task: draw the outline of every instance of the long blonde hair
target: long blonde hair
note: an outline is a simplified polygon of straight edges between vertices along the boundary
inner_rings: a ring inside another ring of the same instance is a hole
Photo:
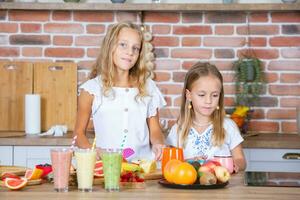
[[[94,78],[98,75],[101,75],[101,79],[103,86],[103,95],[108,96],[111,90],[114,85],[114,81],[116,74],[116,68],[113,62],[113,54],[117,44],[120,31],[124,28],[129,28],[137,31],[140,36],[141,40],[141,47],[138,58],[135,64],[129,71],[129,78],[132,82],[137,87],[139,92],[137,96],[143,97],[147,95],[146,86],[146,81],[149,76],[150,78],[150,73],[149,69],[145,66],[145,45],[141,28],[139,26],[129,22],[121,22],[112,26],[108,31],[102,42],[100,53],[90,75],[90,78]]]
[[[178,137],[178,146],[183,145],[184,147],[187,136],[189,132],[192,125],[192,121],[195,115],[193,108],[189,108],[190,103],[186,96],[186,91],[187,89],[191,91],[191,89],[195,81],[202,77],[209,76],[214,76],[220,80],[221,86],[221,91],[219,100],[218,104],[219,108],[214,111],[211,116],[211,120],[213,125],[213,131],[212,142],[214,146],[219,146],[224,143],[225,135],[225,131],[223,127],[223,123],[225,115],[224,106],[224,95],[223,82],[223,78],[216,66],[208,63],[197,62],[193,66],[187,73],[185,77],[184,86],[182,93],[181,105],[180,109],[180,113],[179,117],[177,121],[178,125],[177,131]]]

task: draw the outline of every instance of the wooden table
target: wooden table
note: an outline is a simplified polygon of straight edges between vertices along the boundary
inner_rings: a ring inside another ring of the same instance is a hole
[[[125,189],[120,192],[110,193],[106,192],[101,185],[94,186],[94,191],[90,193],[85,193],[79,192],[76,188],[72,187],[68,193],[58,193],[53,190],[53,184],[45,183],[41,185],[29,186],[20,191],[10,191],[5,188],[0,188],[0,200],[21,200],[26,199],[30,200],[59,199],[67,200],[86,199],[143,199],[168,199],[177,200],[184,199],[223,200],[235,200],[233,199],[242,200],[254,199],[257,200],[261,199],[264,200],[270,199],[275,200],[294,200],[299,199],[300,193],[300,189],[295,187],[255,187],[245,186],[243,183],[243,175],[242,174],[233,175],[228,186],[222,189],[200,190],[193,190],[171,189],[160,186],[156,180],[146,182],[146,189]]]

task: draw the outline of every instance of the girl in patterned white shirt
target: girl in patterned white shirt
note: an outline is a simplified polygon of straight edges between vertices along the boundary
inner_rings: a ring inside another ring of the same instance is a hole
[[[174,146],[182,147],[185,159],[210,159],[216,156],[232,156],[234,163],[234,168],[236,172],[239,170],[244,170],[246,166],[245,160],[241,144],[243,140],[235,123],[230,119],[225,117],[224,104],[224,98],[223,79],[221,74],[215,66],[208,63],[203,63],[197,62],[186,74],[181,103],[180,114],[176,124],[172,127],[167,139],[167,144]]]
[[[92,115],[96,139],[96,146],[100,148],[115,148],[132,149],[135,153],[127,158],[128,160],[139,159],[160,159],[163,145],[164,147],[164,137],[161,130],[158,117],[158,109],[166,104],[162,95],[152,79],[150,79],[150,72],[145,63],[145,48],[143,34],[140,27],[128,22],[121,22],[112,26],[103,40],[100,51],[100,54],[95,65],[94,77],[80,86],[80,92],[78,106],[78,110],[74,134],[77,135],[77,145],[81,148],[90,148],[91,146],[86,135],[86,128]]]

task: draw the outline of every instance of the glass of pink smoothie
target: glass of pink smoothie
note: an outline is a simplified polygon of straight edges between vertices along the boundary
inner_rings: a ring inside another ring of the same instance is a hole
[[[70,170],[71,163],[73,151],[71,148],[54,148],[50,150],[51,154],[51,158],[52,166],[54,177],[54,187],[55,191],[60,192],[66,192],[68,191],[68,187]]]

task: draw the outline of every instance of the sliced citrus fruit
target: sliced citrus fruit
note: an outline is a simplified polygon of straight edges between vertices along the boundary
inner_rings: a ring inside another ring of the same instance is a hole
[[[18,190],[26,186],[27,182],[27,179],[25,178],[19,178],[21,179],[13,178],[6,178],[4,183],[6,187],[12,190]]]
[[[17,175],[13,173],[7,172],[3,172],[1,175],[1,180],[3,181],[7,178],[14,178],[19,179],[22,178]]]
[[[40,179],[43,173],[43,170],[42,169],[34,168],[33,170],[29,169],[26,170],[25,177],[26,178],[29,180],[35,180]]]
[[[96,162],[95,165],[95,170],[99,170],[101,168],[102,170],[103,165],[102,160],[100,160]]]

